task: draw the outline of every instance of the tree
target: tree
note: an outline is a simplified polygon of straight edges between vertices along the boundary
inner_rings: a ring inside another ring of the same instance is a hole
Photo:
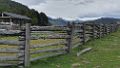
[[[41,26],[46,26],[50,25],[49,20],[48,22],[48,18],[45,13],[41,12],[39,15],[39,21],[38,25]]]

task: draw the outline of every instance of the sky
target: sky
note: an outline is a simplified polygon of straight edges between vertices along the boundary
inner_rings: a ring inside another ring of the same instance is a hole
[[[82,20],[91,19],[95,19],[101,17],[120,17],[120,0],[13,0],[15,1],[23,4],[29,6],[27,7],[35,9],[40,12],[44,12],[49,16],[54,18],[59,17],[66,19],[84,19]]]

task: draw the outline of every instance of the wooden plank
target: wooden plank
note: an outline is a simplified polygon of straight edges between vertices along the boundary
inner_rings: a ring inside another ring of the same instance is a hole
[[[16,66],[18,64],[14,64],[6,63],[0,63],[0,66],[6,67],[11,66]]]
[[[20,60],[16,57],[18,56],[0,56],[0,61],[9,61],[16,60]]]
[[[90,38],[85,38],[85,41],[83,38],[79,40],[82,42],[84,41],[85,43],[89,41],[90,40],[92,39]]]
[[[29,54],[37,54],[45,52],[51,52],[60,51],[64,51],[68,48],[57,48],[53,49],[52,47],[52,49],[40,50],[34,51]]]
[[[81,28],[80,30],[76,30],[73,32],[78,33],[82,33],[83,31]]]
[[[66,54],[66,52],[62,52],[53,54],[42,56],[36,58],[32,58],[30,61],[32,62],[38,60],[45,58],[56,56],[64,54]]]
[[[15,33],[13,34],[0,34],[2,36],[24,36],[20,33]]]
[[[48,44],[39,45],[41,44],[37,45],[34,45],[30,46],[31,49],[36,48],[41,48],[50,46],[54,46],[65,45],[67,43],[64,41],[59,41],[61,42],[57,42]]]
[[[23,62],[21,61],[2,61],[4,62],[0,62],[0,66],[6,67],[7,65],[7,67],[10,66],[17,66],[21,64]]]
[[[70,29],[64,26],[33,26],[35,27],[31,27],[31,31],[68,31]]]
[[[78,36],[81,38],[86,37],[84,38],[88,37],[92,37],[92,35],[90,34],[85,34],[85,36],[83,35]]]
[[[66,38],[67,44],[66,46],[69,48],[66,50],[69,54],[71,52],[72,46],[72,41],[74,33],[74,23],[72,23],[72,26],[69,22],[68,26],[70,29],[70,31],[67,31],[67,34],[71,36],[69,37],[71,38],[67,39]]]
[[[87,52],[91,50],[93,48],[88,48],[84,49],[76,54],[78,55],[76,56],[80,56],[80,55]]]
[[[95,23],[93,23],[93,28],[92,33],[93,37],[92,35],[93,41],[96,37],[96,30],[95,26],[96,28]]]
[[[86,32],[85,28],[86,30],[86,23],[83,23],[83,32],[82,33],[83,37],[83,41],[82,42],[84,46],[85,42],[86,38],[85,39],[86,33],[84,32]]]
[[[72,46],[73,45],[74,47],[75,44],[80,43],[80,39],[78,40],[73,40]]]
[[[21,53],[25,51],[19,51],[18,49],[8,48],[2,48],[1,50],[0,48],[0,53]]]
[[[83,44],[81,43],[79,43],[77,44],[73,46],[72,45],[72,49],[76,48],[81,45]]]
[[[23,42],[21,42],[13,40],[0,40],[0,44],[7,45],[20,45],[21,44],[22,46]]]
[[[77,36],[74,36],[72,40],[74,40],[79,39],[79,35],[75,35]]]
[[[25,67],[30,67],[30,23],[26,23],[26,27],[25,38],[25,51],[24,64]]]
[[[37,36],[31,37],[31,40],[35,40],[42,39],[66,39],[71,37],[68,35],[59,35],[57,36],[53,35],[49,35],[51,36],[43,37],[39,37]]]
[[[103,25],[99,24],[99,32],[98,30],[99,34],[99,38],[103,37],[102,36],[102,26]]]
[[[41,33],[45,34],[45,33],[49,34],[56,33],[65,33],[66,35],[66,31],[54,31],[56,32],[52,31],[31,31],[31,34],[37,33],[41,34]]]

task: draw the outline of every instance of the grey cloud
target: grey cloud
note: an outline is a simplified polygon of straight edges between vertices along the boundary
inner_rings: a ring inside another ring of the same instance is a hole
[[[22,3],[26,5],[37,5],[41,3],[46,3],[46,0],[12,0],[15,1]]]
[[[15,0],[20,2],[22,2],[20,3],[26,4],[31,8],[33,8],[39,11],[39,12],[43,11],[44,12],[49,16],[59,17],[70,18],[74,18],[83,17],[81,18],[88,17],[94,17],[105,16],[116,17],[120,17],[120,10],[119,8],[120,4],[120,0]]]
[[[81,1],[80,1],[77,3],[73,5],[88,5],[86,4],[94,3],[94,0],[83,0]]]

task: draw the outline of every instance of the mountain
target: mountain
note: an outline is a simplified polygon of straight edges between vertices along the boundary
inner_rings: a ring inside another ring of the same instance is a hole
[[[27,6],[23,5],[20,3],[10,0],[0,0],[0,12],[9,12],[18,14],[25,15],[31,18],[32,20],[32,25],[37,25],[41,23],[40,19],[42,19],[39,17],[44,17],[39,15],[41,14],[37,11],[33,9],[29,9]],[[46,20],[47,20],[47,19],[46,18]]]
[[[97,23],[107,23],[105,24],[113,23],[120,22],[120,19],[119,18],[115,18],[103,17],[93,20],[88,20],[84,21],[80,20],[75,20],[71,21],[60,18],[54,19],[49,17],[49,22],[53,24],[51,25],[63,25],[61,26],[66,25],[67,25],[68,21],[69,22],[73,23],[71,22],[78,23],[94,23],[92,22]]]
[[[90,23],[94,22],[95,23],[107,23],[105,24],[113,23],[120,22],[120,19],[118,18],[111,18],[107,17],[103,17],[95,20],[82,22],[84,23],[89,22]]]
[[[97,20],[94,21],[97,23],[115,23],[119,21],[120,21],[120,19],[116,18],[109,18],[105,17],[107,18],[101,18]]]
[[[54,19],[50,17],[49,18],[49,22],[53,25],[59,25],[64,26],[62,25],[67,25],[68,22],[70,22],[61,18]]]

